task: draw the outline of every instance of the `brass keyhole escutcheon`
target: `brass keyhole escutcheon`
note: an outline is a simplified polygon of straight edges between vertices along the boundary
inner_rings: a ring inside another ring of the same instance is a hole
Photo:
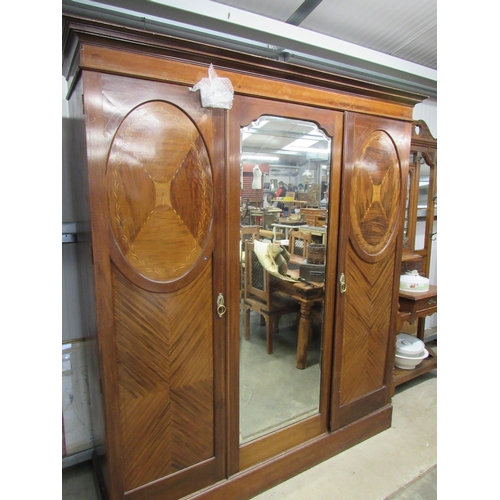
[[[217,313],[219,317],[222,317],[225,313],[227,309],[224,302],[224,298],[222,294],[223,293],[219,293],[217,300]]]
[[[343,272],[340,276],[340,293],[345,293],[347,289],[346,281],[345,280],[345,276]]]

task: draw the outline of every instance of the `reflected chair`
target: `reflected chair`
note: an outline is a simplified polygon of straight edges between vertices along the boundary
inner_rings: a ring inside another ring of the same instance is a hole
[[[254,250],[254,243],[246,241],[245,246],[244,300],[243,298],[244,318],[244,336],[245,340],[250,340],[250,312],[254,311],[261,315],[264,319],[266,327],[266,350],[268,354],[272,354],[273,350],[273,334],[278,328],[280,316],[287,314],[300,312],[300,306],[299,301],[281,293],[273,293],[271,285],[270,275],[261,264]]]
[[[246,241],[252,242],[256,240],[260,240],[260,230],[261,230],[259,226],[240,226],[240,254],[241,276],[241,296],[243,296],[244,270],[245,272],[245,245]]]
[[[260,234],[261,228],[258,226],[240,226],[240,261],[244,269],[245,263],[245,244],[247,241],[252,242],[256,240],[261,240]]]
[[[312,237],[311,233],[295,229],[290,232],[289,239],[289,246],[290,260],[287,267],[291,270],[299,269],[300,264],[302,264],[307,257],[307,249],[308,245],[312,242]]]
[[[258,226],[241,226],[240,229],[240,238],[242,243],[241,250],[244,251],[244,244],[246,240],[256,240],[254,239],[260,240],[260,227]]]

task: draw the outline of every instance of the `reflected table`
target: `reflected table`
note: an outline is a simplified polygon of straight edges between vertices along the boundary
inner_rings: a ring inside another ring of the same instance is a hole
[[[253,210],[250,212],[251,222],[253,224],[261,226],[266,229],[271,226],[271,225],[279,216],[282,210],[278,208],[268,208],[261,210]]]
[[[296,366],[299,369],[305,369],[307,364],[307,353],[310,347],[312,331],[312,317],[311,312],[314,304],[322,301],[324,296],[324,283],[314,283],[294,282],[283,280],[271,275],[270,281],[273,291],[278,291],[287,294],[300,302],[300,317],[298,331]],[[293,277],[298,277],[298,270],[288,272]]]
[[[276,223],[272,224],[274,236],[274,239],[276,239],[276,232],[278,228],[284,229],[285,237],[285,239],[289,239],[289,234],[292,229],[301,229],[306,226],[306,225],[305,221],[303,224],[292,224]]]

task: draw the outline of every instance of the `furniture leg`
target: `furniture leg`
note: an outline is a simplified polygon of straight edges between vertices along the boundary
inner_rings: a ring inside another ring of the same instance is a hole
[[[297,369],[305,369],[307,362],[307,354],[311,333],[311,309],[314,302],[301,302],[300,316],[298,332],[297,354],[296,363]]]
[[[424,341],[425,323],[426,318],[424,317],[419,317],[417,321],[417,337],[422,341]]]

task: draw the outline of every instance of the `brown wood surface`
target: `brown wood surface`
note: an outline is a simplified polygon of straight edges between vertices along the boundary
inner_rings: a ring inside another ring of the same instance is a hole
[[[399,290],[399,309],[401,314],[404,315],[404,321],[412,322],[418,318],[423,318],[437,312],[437,286],[431,284],[428,291],[414,292],[403,290]]]
[[[292,102],[300,100],[310,104],[321,104],[337,109],[343,109],[411,119],[411,107],[427,97],[416,93],[301,66],[261,57],[233,50],[228,50],[157,33],[153,34],[142,30],[81,19],[75,16],[64,16],[64,74],[71,82],[79,67],[101,71],[110,71],[117,74],[141,74],[143,78],[177,82],[192,85],[207,75],[206,69],[210,63],[214,64],[220,76],[231,76],[236,93],[260,97],[272,97]],[[185,71],[172,70],[163,62],[168,56],[173,64],[180,63]],[[324,89],[319,95],[315,89],[313,98],[309,96],[307,88]],[[196,65],[186,65],[186,61],[197,61],[198,71],[196,75]],[[79,42],[84,43],[83,47],[79,47]]]
[[[344,152],[343,200],[339,273],[345,273],[346,292],[339,294],[336,319],[337,325],[332,420],[332,429],[344,425],[389,402],[394,338],[397,322],[397,289],[401,264],[401,232],[404,187],[407,180],[410,124],[347,113]]]
[[[190,497],[191,500],[218,500],[222,499],[241,500],[247,500],[264,491],[304,471],[378,433],[391,427],[392,406],[388,405],[331,433],[322,434],[316,438],[303,441],[301,445],[289,449],[283,453],[277,454],[269,460],[234,475],[227,480],[219,483]]]
[[[391,426],[390,387],[398,297],[396,284],[401,266],[401,191],[407,180],[411,106],[422,97],[254,57],[242,58],[241,54],[129,29],[72,19],[65,39],[64,70],[69,79],[72,114],[82,121],[82,92],[87,140],[80,143],[88,163],[97,325],[93,393],[102,386],[102,412],[96,396],[97,449],[111,500],[127,497],[137,500],[176,499],[187,495],[199,499],[248,498]],[[265,114],[315,121],[332,139],[320,399],[320,414],[240,447],[239,442],[239,327],[240,267],[239,256],[240,128]],[[200,96],[186,89],[206,76],[209,62],[215,62],[218,75],[230,77],[236,91],[232,111],[200,108]],[[215,313],[214,301],[222,291],[228,311],[221,319]],[[340,273],[345,273],[348,291],[340,296],[337,284]]]
[[[144,499],[145,485],[182,473],[184,479],[177,488],[183,495],[215,481],[224,469],[223,432],[217,432],[225,418],[215,402],[224,400],[219,380],[223,375],[223,354],[213,347],[221,330],[219,318],[214,315],[215,292],[223,285],[216,277],[224,275],[213,266],[221,266],[214,245],[214,219],[217,208],[217,180],[220,176],[217,145],[214,136],[219,122],[208,111],[200,108],[196,98],[182,87],[94,73],[84,74],[85,100],[94,255],[95,264],[103,395],[106,403],[105,415],[110,482],[110,498],[121,498],[124,493],[139,489]],[[188,310],[198,312],[186,316]]]

